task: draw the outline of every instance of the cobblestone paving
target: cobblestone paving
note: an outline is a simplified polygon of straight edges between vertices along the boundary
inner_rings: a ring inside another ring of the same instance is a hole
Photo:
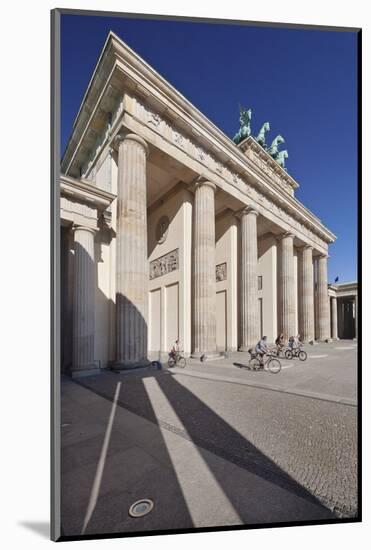
[[[263,463],[261,454],[277,465],[292,478],[314,495],[327,507],[341,517],[355,517],[357,512],[357,408],[349,406],[258,389],[243,388],[216,382],[212,384],[214,388],[206,381],[183,378],[179,385],[184,387],[201,401],[259,451],[258,459]],[[193,425],[200,438],[206,441],[212,441],[238,457],[244,454],[244,445],[239,447],[240,440],[231,433],[218,430],[218,422],[212,423],[207,422],[207,416],[202,407],[188,414],[188,425]],[[181,402],[182,389],[175,390],[174,402]]]
[[[148,375],[156,380],[156,385],[151,384],[151,393],[146,388],[146,377],[108,374],[84,380],[83,384],[110,400],[118,377],[122,382],[122,391],[120,395],[119,404],[163,427],[226,459],[287,489],[295,492],[300,485],[307,499],[312,495],[339,517],[356,517],[357,510],[357,407],[235,384],[198,379],[162,371]],[[165,395],[180,422],[168,419],[166,411],[157,406],[155,416],[152,405],[157,400],[160,394]]]

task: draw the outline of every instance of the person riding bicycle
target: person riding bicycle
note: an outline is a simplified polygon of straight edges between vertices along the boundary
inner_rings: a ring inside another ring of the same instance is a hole
[[[297,356],[298,353],[302,347],[302,343],[300,338],[300,334],[298,334],[295,336],[290,337],[289,342],[289,347],[294,356]]]
[[[293,339],[293,348],[296,349],[300,348],[302,344],[300,337],[300,334],[297,334]]]
[[[284,346],[284,334],[282,333],[276,338],[275,343],[278,353]]]
[[[177,339],[172,347],[170,351],[170,355],[176,360],[180,353],[180,347],[179,340]]]
[[[269,351],[267,343],[267,337],[263,336],[258,342],[255,347],[255,352],[261,363],[263,363],[263,359],[265,354]]]

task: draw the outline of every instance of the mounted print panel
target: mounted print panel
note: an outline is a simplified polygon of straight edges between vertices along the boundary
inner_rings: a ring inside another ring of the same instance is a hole
[[[55,10],[53,14],[54,77],[54,119],[62,153],[54,168],[55,229],[60,237],[60,251],[56,250],[58,295],[55,306],[59,325],[53,369],[53,540],[65,540],[217,530],[360,521],[357,354],[360,336],[359,313],[361,304],[357,278],[357,87],[360,29],[312,27],[148,16]]]

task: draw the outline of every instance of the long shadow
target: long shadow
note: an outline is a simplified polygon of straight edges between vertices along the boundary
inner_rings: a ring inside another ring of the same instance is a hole
[[[193,443],[206,450],[285,490],[314,504],[319,507],[319,518],[335,518],[336,516],[329,510],[311,493],[296,481],[273,461],[263,453],[190,391],[176,381],[172,375],[165,377],[158,377],[158,383],[191,438]],[[207,460],[206,455],[204,455],[209,467],[228,498],[238,512],[241,518],[247,522],[251,516],[250,510],[246,510],[235,497],[235,484],[226,478],[221,470],[213,467],[214,462]]]
[[[149,420],[164,429],[169,430],[181,437],[191,441],[202,450],[202,458],[227,498],[240,517],[243,523],[250,524],[276,521],[285,522],[297,521],[301,522],[333,519],[337,517],[312,494],[245,438],[190,391],[176,381],[171,373],[150,373],[146,376],[154,376],[159,386],[184,428],[170,424],[165,420],[157,417],[143,386],[143,376],[128,376],[119,398],[118,405]],[[112,375],[104,379],[87,379],[80,383],[107,399],[112,399],[114,379]],[[262,480],[252,477],[249,487],[236,486],[236,479],[242,476],[236,469],[236,476],[227,477],[222,462],[214,457],[225,460]],[[305,506],[296,514],[295,507],[299,501],[292,496],[299,497],[312,506],[306,507],[310,509],[307,517],[302,514]],[[186,506],[179,484],[177,488],[178,493],[172,506]],[[175,476],[171,458],[165,448],[164,453],[168,465]],[[264,491],[273,491],[275,496],[270,499],[264,496]],[[182,528],[182,525],[172,525],[172,529]],[[259,521],[255,512],[260,508]],[[285,493],[273,488],[284,489]]]
[[[233,365],[241,369],[253,370],[255,370],[248,365],[249,364],[244,364],[239,362],[234,362]]]
[[[84,535],[124,533],[177,529],[190,530],[194,526],[161,431],[151,426],[135,423],[135,419],[118,419],[116,410],[97,501]],[[138,407],[131,404],[140,403],[141,416],[157,425],[156,415],[149,401],[141,376],[134,375],[124,376],[108,373],[76,381],[68,381],[71,398],[62,411],[62,425],[66,425],[66,436],[62,436],[61,457],[62,470],[61,489],[61,506],[62,528],[65,537],[80,537],[86,512],[90,499],[99,461],[111,406],[119,379],[122,385],[117,405],[138,414]],[[142,498],[151,498],[156,505],[149,515],[139,519],[130,517],[128,511],[131,505]],[[106,399],[98,401],[87,394],[83,396],[85,401],[77,406],[73,391],[74,385],[83,386]],[[131,395],[130,403],[124,398],[127,393]]]

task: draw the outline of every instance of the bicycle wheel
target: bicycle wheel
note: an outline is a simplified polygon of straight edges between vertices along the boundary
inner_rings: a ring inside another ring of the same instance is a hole
[[[286,350],[285,354],[285,358],[289,360],[291,360],[293,357],[293,353],[292,351],[288,349],[289,350]]]
[[[301,361],[305,361],[307,358],[307,353],[303,350],[301,350],[298,355],[298,356]]]
[[[276,358],[271,358],[268,362],[268,364],[267,365],[270,372],[275,374],[281,371],[281,364],[279,360]]]
[[[249,367],[254,370],[259,370],[261,365],[259,359],[255,357],[256,358],[252,358],[249,363]]]
[[[175,361],[173,357],[169,357],[168,362],[168,367],[174,367],[175,363]]]
[[[181,368],[184,368],[186,365],[186,359],[184,357],[180,357],[177,362],[176,365],[177,366]]]

